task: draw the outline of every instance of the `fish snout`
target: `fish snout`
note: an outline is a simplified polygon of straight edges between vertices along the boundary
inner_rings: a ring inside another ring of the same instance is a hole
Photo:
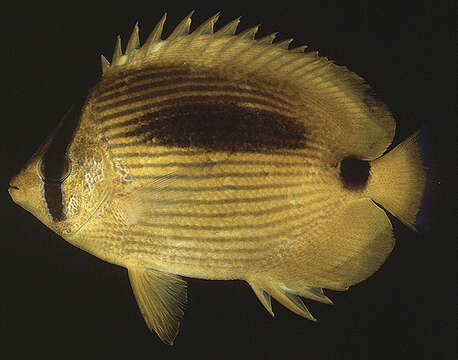
[[[17,184],[17,183],[12,180],[9,185],[8,191],[12,199],[15,203],[19,203],[23,202],[24,194],[23,188],[21,191],[21,189]]]
[[[10,192],[11,195],[11,191],[18,190],[20,190],[18,186],[12,185],[10,183],[8,191]]]
[[[21,171],[17,174],[10,180],[9,185],[8,191],[13,201],[17,204],[24,208],[28,209],[32,203],[36,203],[36,197],[40,197],[41,193],[39,184],[40,180],[36,173],[34,164],[27,166]]]

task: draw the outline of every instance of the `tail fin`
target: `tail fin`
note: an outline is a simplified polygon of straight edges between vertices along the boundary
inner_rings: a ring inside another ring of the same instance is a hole
[[[422,202],[416,218],[415,225],[416,229],[422,233],[431,235],[435,233],[435,228],[442,217],[445,192],[446,190],[442,189],[442,180],[445,180],[445,183],[450,183],[448,175],[444,174],[441,170],[440,162],[443,157],[439,151],[444,144],[444,140],[442,123],[438,122],[427,122],[422,125],[420,133],[417,138],[420,150],[422,160],[426,173],[426,184]]]
[[[411,228],[415,229],[414,223],[421,204],[424,193],[426,181],[426,173],[421,160],[419,145],[417,141],[419,130],[397,146],[392,150],[383,156],[371,162],[371,169],[369,182],[366,190],[370,198],[382,205],[387,210]]]

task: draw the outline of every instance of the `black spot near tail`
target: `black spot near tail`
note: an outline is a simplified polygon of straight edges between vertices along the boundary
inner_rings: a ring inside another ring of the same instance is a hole
[[[341,161],[340,168],[340,177],[345,188],[352,190],[361,190],[365,188],[368,182],[370,174],[370,165],[369,161],[363,160],[358,159],[354,157],[346,157]]]

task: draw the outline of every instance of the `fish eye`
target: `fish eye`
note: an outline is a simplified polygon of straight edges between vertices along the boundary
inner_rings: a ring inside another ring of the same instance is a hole
[[[362,190],[366,186],[369,179],[370,173],[370,165],[369,161],[363,160],[353,157],[346,157],[341,161],[340,166],[340,177],[344,187],[350,190]]]
[[[39,174],[43,181],[50,182],[54,182],[59,183],[64,181],[69,175],[71,171],[71,164],[69,159],[66,155],[48,154],[39,162],[38,166]]]

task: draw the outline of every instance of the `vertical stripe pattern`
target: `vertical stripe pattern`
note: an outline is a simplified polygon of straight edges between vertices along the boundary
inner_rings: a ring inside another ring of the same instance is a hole
[[[54,132],[51,137],[40,164],[40,173],[42,180],[42,189],[43,199],[51,221],[56,222],[66,220],[65,205],[65,196],[62,184],[71,171],[71,165],[66,155],[68,149],[71,144],[81,118],[81,113],[83,102],[81,101],[74,105],[63,118]]]

